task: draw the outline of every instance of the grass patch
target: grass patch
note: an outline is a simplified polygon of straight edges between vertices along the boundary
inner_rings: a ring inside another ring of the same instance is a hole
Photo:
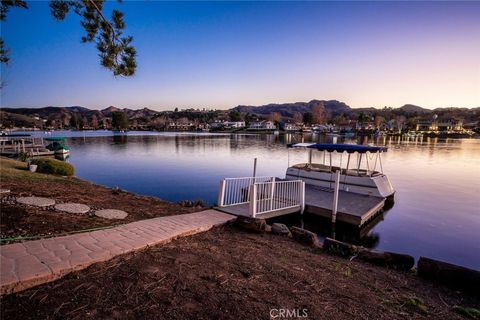
[[[428,313],[427,307],[425,305],[423,299],[420,298],[415,296],[410,296],[412,297],[406,297],[406,299],[405,304],[412,309],[420,313],[424,314]]]
[[[38,159],[34,159],[30,163],[38,166],[37,171],[41,173],[53,174],[65,176],[73,176],[75,171],[74,168],[71,164],[59,160],[47,158],[42,158]]]
[[[20,181],[35,182],[48,182],[48,181],[61,183],[65,183],[72,184],[72,183],[79,184],[84,183],[80,180],[75,178],[68,178],[56,175],[47,174],[39,173],[30,173],[27,167],[27,163],[3,157],[0,157],[0,177],[1,181],[5,183],[9,181],[16,182]]]
[[[480,310],[473,308],[468,308],[456,305],[456,306],[453,307],[453,310],[457,313],[469,319],[473,319],[475,320],[480,319]]]

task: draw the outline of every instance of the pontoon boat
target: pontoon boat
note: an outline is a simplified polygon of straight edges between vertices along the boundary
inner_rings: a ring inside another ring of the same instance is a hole
[[[328,189],[333,189],[335,182],[335,175],[336,171],[340,170],[340,190],[355,193],[385,198],[392,201],[395,192],[388,178],[383,172],[381,160],[381,153],[386,152],[387,147],[343,144],[326,144],[304,143],[290,144],[289,147],[298,148],[306,148],[309,152],[308,163],[301,163],[289,166],[286,172],[286,180],[293,180],[302,179],[306,184]],[[323,163],[312,163],[312,150],[323,152]],[[332,165],[332,153],[337,152],[341,157],[339,166]],[[347,153],[346,167],[342,168],[343,153]],[[381,171],[375,171],[378,163]],[[356,155],[356,159],[353,159],[352,155]]]

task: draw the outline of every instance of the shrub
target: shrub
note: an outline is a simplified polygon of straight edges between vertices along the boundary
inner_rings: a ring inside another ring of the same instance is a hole
[[[74,168],[71,164],[61,161],[54,159],[44,158],[42,159],[35,159],[31,161],[31,164],[37,165],[37,172],[51,174],[55,174],[65,176],[72,176],[74,173]]]

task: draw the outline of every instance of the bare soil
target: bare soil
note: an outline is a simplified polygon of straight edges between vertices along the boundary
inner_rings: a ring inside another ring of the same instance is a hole
[[[0,298],[3,319],[166,319],[270,319],[279,315],[280,309],[296,310],[296,315],[307,315],[304,319],[464,319],[455,310],[454,306],[479,308],[480,302],[476,299],[420,279],[413,274],[385,269],[354,260],[352,261],[328,255],[315,249],[305,247],[289,239],[269,234],[261,235],[246,233],[232,227],[221,227],[202,234],[176,240],[168,244],[154,247],[132,254],[121,256],[107,262],[94,265],[82,271],[70,274],[54,282]]]
[[[149,218],[195,212],[201,210],[201,207],[188,207],[162,200],[155,197],[137,195],[129,192],[104,187],[73,177],[64,177],[30,172],[25,169],[27,164],[0,157],[0,189],[10,189],[10,195],[1,195],[0,226],[0,238],[6,238],[23,236],[27,237],[43,235],[58,235],[67,232],[77,231],[86,229],[111,226]],[[21,196],[41,196],[55,199],[57,203],[68,202],[82,203],[91,207],[92,211],[88,214],[73,214],[61,212],[50,208],[40,208],[16,204],[13,198]],[[94,209],[117,209],[126,211],[129,215],[124,220],[109,220],[92,215]]]

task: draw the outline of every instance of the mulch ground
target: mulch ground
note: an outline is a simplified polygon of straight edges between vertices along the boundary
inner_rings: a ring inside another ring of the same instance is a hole
[[[352,261],[328,255],[303,246],[289,239],[269,234],[261,235],[246,233],[232,227],[221,227],[202,234],[176,240],[168,244],[154,247],[132,254],[121,256],[107,262],[94,265],[82,271],[70,274],[54,282],[1,298],[1,313],[3,319],[92,319],[97,318],[128,319],[269,319],[278,315],[281,309],[295,310],[297,315],[307,315],[306,319],[403,319],[408,318],[463,319],[455,310],[454,305],[479,308],[479,300],[422,280],[412,274],[385,269],[361,262]]]
[[[138,195],[120,190],[109,189],[74,177],[70,178],[29,172],[25,168],[25,164],[0,157],[0,188],[11,190],[10,195],[1,195],[0,226],[0,238],[24,236],[54,235],[91,228],[103,227],[156,217],[189,213],[201,210],[201,207],[187,206],[168,202],[154,197]],[[64,213],[54,210],[20,205],[9,199],[22,196],[36,196],[52,198],[59,202],[73,202],[85,204],[94,209],[117,209],[126,211],[129,215],[124,220],[110,220],[97,217],[91,214],[74,214]]]

